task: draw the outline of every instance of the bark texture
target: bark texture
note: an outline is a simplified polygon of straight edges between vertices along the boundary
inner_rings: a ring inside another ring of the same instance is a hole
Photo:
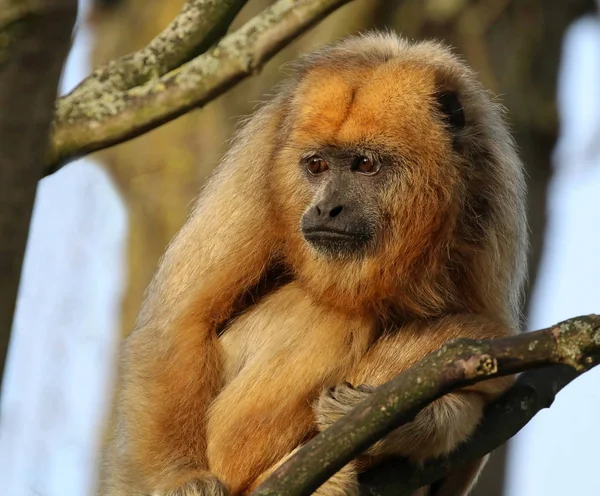
[[[71,34],[77,11],[77,0],[48,0],[44,2],[16,0],[0,0],[0,257],[0,377],[2,377],[10,339],[10,335],[22,264],[38,180],[42,177],[49,140],[49,136],[60,75],[71,44]]]

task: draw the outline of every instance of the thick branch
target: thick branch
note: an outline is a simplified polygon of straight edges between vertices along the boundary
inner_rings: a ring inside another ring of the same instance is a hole
[[[0,0],[0,256],[0,377],[2,376],[8,347],[21,268],[38,180],[42,174],[60,74],[71,43],[71,35],[77,12],[77,0],[48,0],[41,2],[14,0]]]
[[[412,420],[419,411],[436,399],[451,391],[489,378],[507,375],[549,365],[566,364],[580,372],[586,370],[593,365],[592,355],[600,352],[600,316],[590,315],[569,320],[548,329],[500,339],[483,341],[457,340],[428,355],[412,367],[378,389],[351,412],[309,442],[269,477],[253,494],[297,496],[310,494],[337,471],[375,442],[399,426]]]
[[[100,98],[110,91],[125,91],[162,76],[202,53],[223,36],[236,15],[247,2],[247,0],[188,0],[184,5],[180,14],[157,36],[143,49],[111,61],[104,66],[97,69],[60,102],[58,109],[89,104],[93,100]]]
[[[121,78],[124,69],[118,65],[97,71],[71,94],[58,101],[51,149],[46,174],[53,172],[68,161],[88,153],[128,140],[209,102],[258,69],[293,39],[333,11],[351,0],[278,0],[276,3],[248,22],[238,30],[222,39],[213,49],[178,67],[174,67],[176,62],[184,60],[192,51],[193,43],[185,41],[186,49],[155,64],[151,72],[161,76],[147,80],[148,73],[138,68],[137,76],[142,77],[143,84],[123,90],[133,81]],[[99,75],[105,71],[116,77],[117,83],[104,90]],[[156,38],[152,52],[162,52],[172,49]],[[120,60],[128,64],[138,63],[144,58],[135,54]],[[175,23],[186,24],[182,12]],[[189,32],[191,28],[185,28],[182,33]],[[173,69],[168,72],[161,74],[164,69]]]

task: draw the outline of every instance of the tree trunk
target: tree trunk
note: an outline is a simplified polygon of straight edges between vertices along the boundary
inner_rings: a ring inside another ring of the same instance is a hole
[[[45,2],[31,2],[24,0],[0,0],[0,256],[0,378],[3,376],[22,264],[38,180],[42,177],[60,75],[71,44],[71,35],[77,12],[77,0],[49,0]]]

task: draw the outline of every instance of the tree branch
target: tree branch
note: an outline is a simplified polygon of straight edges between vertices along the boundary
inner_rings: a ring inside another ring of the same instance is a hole
[[[194,16],[184,10],[166,31],[150,43],[150,46],[96,71],[70,94],[58,101],[46,174],[51,174],[71,159],[129,140],[212,100],[258,69],[292,40],[329,14],[351,0],[279,0],[239,29],[223,38],[213,49],[179,66],[192,54],[206,44],[194,24],[198,17],[193,5],[198,10],[207,2],[188,2],[187,7],[196,13]],[[165,54],[174,49],[174,41],[182,37],[181,46],[176,48],[173,55]],[[228,2],[231,9],[238,8],[242,2]],[[142,66],[149,64],[148,70]],[[127,75],[131,70],[134,76]]]
[[[348,462],[397,427],[412,420],[419,411],[436,399],[451,391],[487,379],[551,365],[567,365],[580,373],[594,366],[593,355],[600,353],[600,316],[591,315],[568,320],[548,329],[500,339],[480,341],[460,339],[447,344],[438,351],[428,355],[412,367],[379,388],[347,415],[310,441],[257,488],[253,495],[276,495],[297,496],[310,494]]]
[[[550,407],[557,393],[581,374],[567,365],[557,365],[550,367],[526,372],[521,375],[514,386],[503,396],[487,408],[481,424],[468,442],[462,445],[448,457],[432,460],[419,467],[404,459],[390,459],[360,476],[361,494],[375,496],[399,496],[412,494],[416,489],[434,483],[449,474],[452,468],[484,456],[502,445],[522,429],[540,410]]]
[[[104,66],[95,70],[68,95],[59,102],[59,108],[85,105],[104,96],[109,91],[125,91],[141,85],[155,78],[160,77],[190,60],[205,51],[222,37],[239,11],[246,4],[248,0],[188,0],[184,5],[180,14],[157,36],[145,48],[111,61]]]
[[[50,128],[60,75],[71,43],[71,35],[77,12],[77,0],[48,0],[41,2],[14,0],[0,0],[0,256],[0,379],[3,374],[8,347],[22,263],[38,181],[42,173],[48,145]]]

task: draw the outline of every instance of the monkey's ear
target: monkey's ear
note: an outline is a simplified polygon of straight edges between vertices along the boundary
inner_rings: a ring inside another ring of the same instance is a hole
[[[465,127],[465,114],[461,103],[456,92],[449,90],[439,90],[436,95],[436,99],[440,110],[444,119],[454,131],[459,131]]]

